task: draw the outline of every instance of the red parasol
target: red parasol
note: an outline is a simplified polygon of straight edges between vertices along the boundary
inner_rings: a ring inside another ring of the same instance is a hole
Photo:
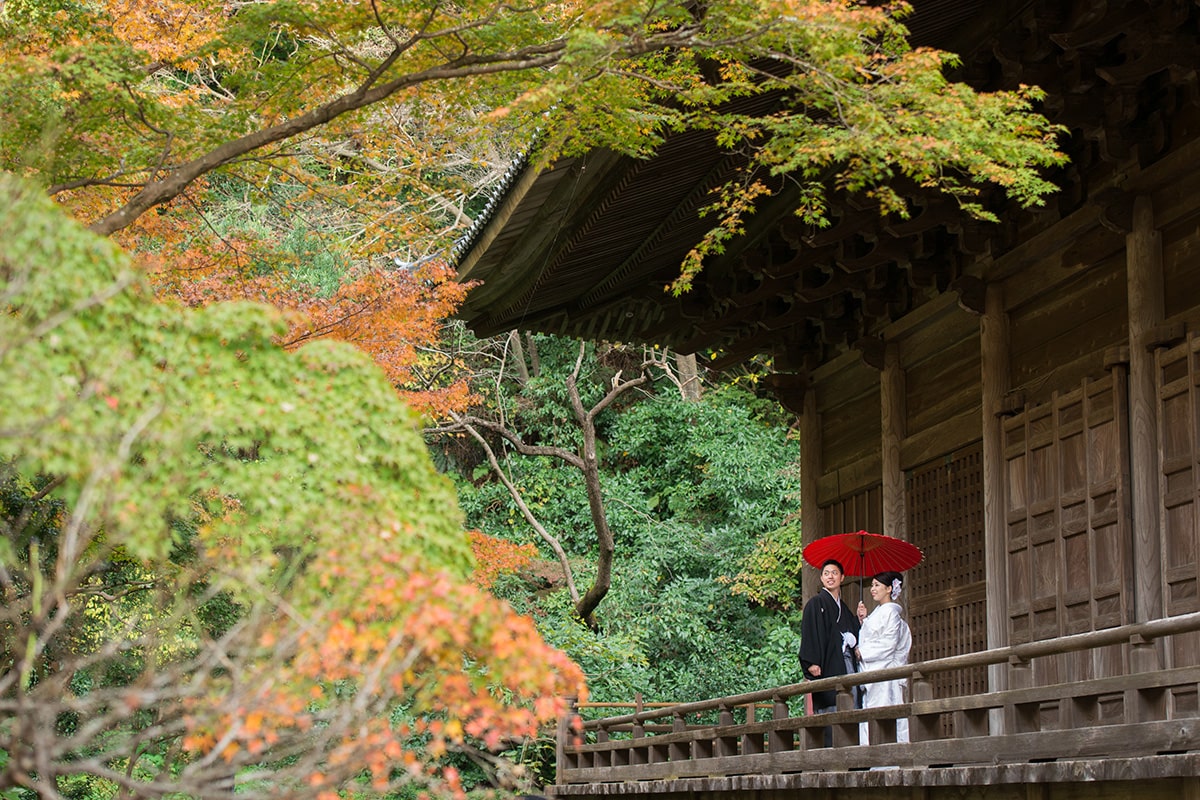
[[[813,567],[819,569],[826,560],[835,559],[841,564],[847,577],[871,577],[881,572],[890,571],[902,572],[916,566],[923,558],[923,552],[912,543],[893,537],[861,531],[824,536],[803,548],[803,558]]]

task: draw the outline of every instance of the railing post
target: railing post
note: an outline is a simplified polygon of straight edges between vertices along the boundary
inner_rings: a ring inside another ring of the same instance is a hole
[[[576,705],[577,699],[573,697],[567,697],[568,707],[559,718],[556,733],[556,783],[562,786],[565,782],[565,771],[570,767],[575,765],[576,757],[572,757],[569,763],[566,751],[568,737],[573,736],[574,720],[579,717]]]
[[[941,716],[939,712],[934,714],[913,714],[910,720],[910,740],[916,742],[937,740],[941,738]],[[914,704],[933,699],[933,691],[932,684],[925,675],[915,670],[911,677],[911,699]]]
[[[608,750],[600,750],[593,753],[591,757],[591,767],[608,767],[613,766],[613,761],[614,751]],[[610,739],[610,734],[607,725],[600,724],[596,731],[596,743],[607,743]]]
[[[1155,641],[1147,639],[1140,635],[1135,634],[1130,637],[1130,662],[1132,671],[1136,673],[1157,671],[1162,669],[1159,644]]]
[[[635,721],[632,726],[632,738],[645,738],[645,733],[644,723],[639,716],[644,709],[643,695],[639,691],[635,696]]]
[[[720,757],[738,755],[738,740],[736,736],[721,735],[717,741],[717,755]],[[735,720],[731,706],[721,705],[719,712],[719,726],[725,728],[734,726]]]
[[[768,742],[768,750],[772,753],[792,751],[795,747],[794,733],[791,729],[781,730],[773,728],[769,733]],[[772,717],[774,721],[786,720],[790,718],[790,710],[786,700],[777,695],[772,698]]]
[[[1005,728],[1007,733],[1021,733],[1040,731],[1040,703],[1027,703],[1025,704],[1011,704],[1005,706],[1006,723]],[[1013,655],[1009,657],[1009,689],[1013,690],[1033,688],[1033,672],[1031,663],[1028,659]]]
[[[628,758],[630,764],[646,764],[652,762],[651,747],[648,743],[631,741]],[[643,695],[639,692],[635,694],[634,707],[635,720],[631,727],[631,740],[643,740],[646,736],[645,726],[639,715],[644,709]]]
[[[832,746],[837,747],[853,746],[859,744],[859,732],[858,723],[832,725]],[[836,698],[836,712],[846,712],[855,710],[855,701],[852,687],[843,685],[838,687]]]
[[[668,752],[668,760],[672,762],[690,760],[692,756],[690,743],[686,741],[678,742],[674,741],[669,745]],[[683,714],[677,713],[673,715],[672,724],[672,733],[681,733],[686,731],[686,720]]]
[[[1147,722],[1166,719],[1166,691],[1160,688],[1128,689],[1123,695],[1125,723]],[[1130,659],[1131,671],[1135,674],[1161,670],[1161,660],[1156,642],[1135,634],[1130,637]]]
[[[825,746],[825,726],[805,725],[799,732],[799,749],[803,751],[814,750]],[[813,718],[817,716],[814,711],[810,693],[805,698],[805,710],[804,717]]]
[[[760,732],[756,733],[747,731],[742,737],[742,754],[758,754],[764,752],[764,734]],[[744,706],[745,714],[745,721],[746,725],[750,725],[756,721],[756,703],[749,703]]]

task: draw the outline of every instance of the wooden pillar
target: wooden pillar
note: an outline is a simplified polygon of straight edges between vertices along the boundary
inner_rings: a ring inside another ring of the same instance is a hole
[[[801,509],[802,543],[806,545],[825,535],[823,517],[818,504],[818,487],[822,469],[821,421],[817,410],[815,390],[810,388],[805,392],[800,424],[801,474]],[[802,581],[802,593],[805,600],[815,594],[820,585],[814,569],[804,566]]]
[[[1127,276],[1130,351],[1129,382],[1132,531],[1133,535],[1135,604],[1134,613],[1136,621],[1156,619],[1163,615],[1160,502],[1159,486],[1160,458],[1157,430],[1157,394],[1155,382],[1155,356],[1148,348],[1149,333],[1165,318],[1161,237],[1155,226],[1153,207],[1149,197],[1141,196],[1133,201],[1131,230],[1126,237]]]
[[[881,441],[883,533],[905,540],[909,538],[907,528],[907,502],[904,477],[901,465],[901,444],[907,434],[906,427],[905,374],[900,362],[899,346],[893,342],[885,345],[883,370],[880,375],[881,385]]]
[[[989,284],[986,290],[984,312],[980,320],[981,344],[982,432],[984,515],[984,545],[986,596],[986,640],[988,649],[1007,646],[1008,640],[1007,542],[1005,464],[1003,448],[1003,427],[1000,415],[1005,395],[1010,387],[1009,321],[1004,305],[1003,290],[998,284]],[[989,691],[1000,691],[1007,688],[1007,671],[1004,665],[991,665],[989,669]],[[992,731],[1002,732],[1003,716],[998,713],[992,716]]]

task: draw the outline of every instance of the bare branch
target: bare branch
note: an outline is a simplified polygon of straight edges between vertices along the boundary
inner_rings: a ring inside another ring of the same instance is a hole
[[[563,448],[552,446],[529,445],[522,440],[519,435],[500,423],[468,415],[453,415],[457,424],[426,429],[426,433],[448,433],[468,429],[464,426],[472,426],[489,430],[503,437],[523,455],[555,457],[568,463],[577,468],[583,469],[583,462],[580,456]]]
[[[456,422],[474,438],[483,448],[493,472],[509,491],[510,495],[526,520],[540,537],[553,549],[562,567],[567,587],[573,602],[578,605],[580,600],[567,554],[556,537],[552,536],[536,518],[507,473],[502,468],[493,450],[486,440],[468,419],[454,415]]]

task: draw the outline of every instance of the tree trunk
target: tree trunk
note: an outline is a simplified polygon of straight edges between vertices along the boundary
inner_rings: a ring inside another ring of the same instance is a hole
[[[517,330],[510,331],[509,340],[511,346],[514,364],[515,363],[520,383],[524,385],[529,382],[530,374],[525,361],[525,356],[522,345],[520,332]]]
[[[540,361],[536,342],[532,333],[527,331],[526,338],[526,343],[529,354],[529,369],[532,377],[540,377]]]
[[[567,381],[569,396],[582,430],[583,436],[582,468],[591,517],[595,531],[598,551],[595,578],[592,585],[576,606],[576,612],[590,629],[599,630],[593,613],[611,588],[611,575],[614,550],[614,539],[608,523],[603,501],[596,450],[596,434],[593,414],[584,411],[576,383],[576,375],[572,374]]]
[[[702,388],[698,372],[695,353],[685,355],[677,353],[676,360],[681,394],[683,399],[688,402],[694,402],[700,400]]]

